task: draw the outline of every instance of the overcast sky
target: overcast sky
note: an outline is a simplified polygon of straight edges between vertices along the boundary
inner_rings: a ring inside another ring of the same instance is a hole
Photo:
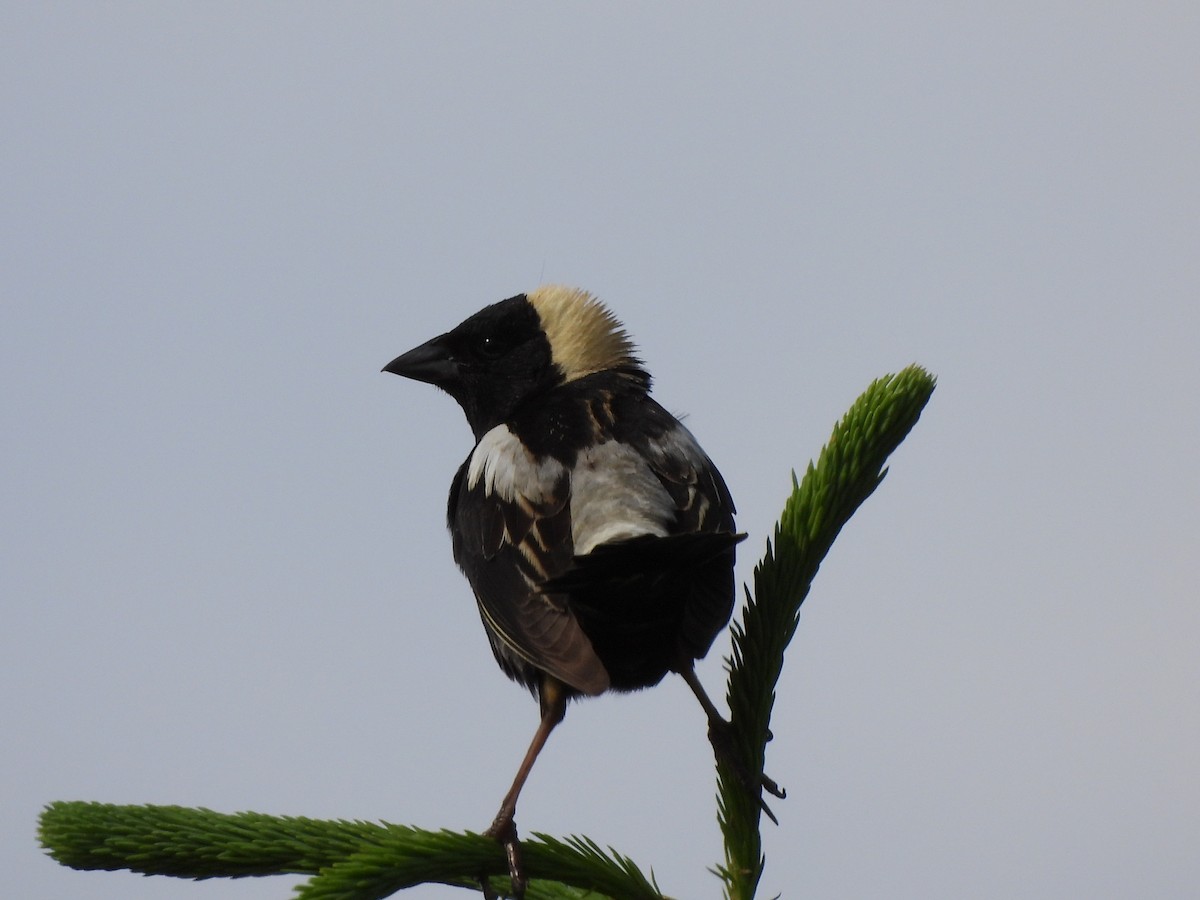
[[[9,897],[161,900],[288,897],[294,878],[199,884],[118,873],[74,873],[43,858],[34,837],[40,807],[56,799],[172,804],[482,830],[490,822],[536,723],[536,703],[496,668],[443,525],[446,490],[472,439],[458,406],[432,388],[378,373],[382,364],[489,303],[551,281],[582,285],[607,301],[637,339],[663,405],[681,414],[726,476],[740,508],[739,580],[748,580],[791,484],[868,382],[916,360],[939,375],[939,388],[880,489],[846,528],[814,583],[779,688],[767,769],[790,793],[767,832],[763,898],[1192,897],[1200,880],[1200,352],[1200,8],[1194,3],[1038,3],[794,3],[765,6],[564,4],[4,3],[0,8],[0,413],[2,420],[0,854]],[[534,772],[516,817],[521,830],[584,834],[633,856],[675,898],[718,897],[721,852],[703,717],[681,680],[652,691],[573,705]],[[699,673],[721,695],[723,636]],[[420,888],[411,898],[461,896],[448,888]]]

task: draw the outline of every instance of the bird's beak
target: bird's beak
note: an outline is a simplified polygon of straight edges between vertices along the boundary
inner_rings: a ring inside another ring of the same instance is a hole
[[[383,367],[383,371],[438,386],[446,389],[460,381],[459,367],[448,347],[443,334],[399,356]]]

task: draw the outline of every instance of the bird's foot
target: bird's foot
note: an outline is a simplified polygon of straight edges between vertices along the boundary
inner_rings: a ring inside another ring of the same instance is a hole
[[[508,864],[512,891],[510,896],[516,900],[523,900],[528,879],[523,867],[520,843],[512,813],[502,809],[491,825],[483,834],[496,840],[504,849]],[[486,900],[497,900],[486,877],[480,879],[483,894]]]
[[[762,796],[764,791],[779,799],[786,799],[787,793],[776,781],[762,772],[753,775],[750,768],[734,744],[732,724],[723,718],[710,716],[709,723],[708,736],[718,762],[723,762],[732,772],[746,791],[756,795],[761,809],[774,824],[779,825],[778,820]],[[768,734],[768,741],[772,737]]]

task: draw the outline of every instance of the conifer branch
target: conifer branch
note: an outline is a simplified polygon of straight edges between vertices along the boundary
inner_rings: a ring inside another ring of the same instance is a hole
[[[727,698],[735,753],[749,771],[736,772],[718,756],[718,807],[726,854],[725,864],[718,869],[730,900],[750,900],[754,895],[764,866],[760,829],[763,790],[753,779],[762,776],[776,687],[787,647],[795,633],[800,609],[820,564],[843,525],[883,480],[886,460],[918,420],[936,385],[935,378],[917,365],[874,381],[840,421],[815,465],[810,463],[801,483],[793,476],[793,488],[763,559],[754,570],[754,596],[747,592],[742,618],[733,624]]]
[[[119,870],[196,879],[292,874],[315,876],[297,892],[305,900],[373,900],[417,884],[431,882],[478,888],[478,876],[494,876],[498,895],[509,889],[507,861],[497,841],[477,834],[422,830],[393,824],[276,816],[250,812],[231,814],[173,806],[128,806],[82,802],[54,802],[42,812],[40,842],[59,863],[81,870]],[[521,843],[525,859],[539,879],[530,883],[526,900],[571,900],[584,897],[613,897],[634,900],[664,900],[664,896],[630,859],[581,837],[560,840],[540,835]]]

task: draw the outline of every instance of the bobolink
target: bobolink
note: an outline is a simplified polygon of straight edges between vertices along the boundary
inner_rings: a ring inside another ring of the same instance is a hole
[[[454,557],[471,584],[496,660],[508,676],[535,691],[540,701],[541,721],[513,784],[488,832],[507,846],[515,890],[523,888],[513,816],[519,794],[537,755],[573,697],[652,687],[671,671],[682,674],[713,718],[719,718],[692,670],[728,621],[733,608],[735,545],[745,536],[734,532],[734,505],[723,478],[688,430],[649,395],[650,379],[622,326],[605,306],[584,291],[552,285],[490,305],[447,332],[396,358],[383,370],[439,386],[462,406],[477,443],[453,479],[447,512]]]

